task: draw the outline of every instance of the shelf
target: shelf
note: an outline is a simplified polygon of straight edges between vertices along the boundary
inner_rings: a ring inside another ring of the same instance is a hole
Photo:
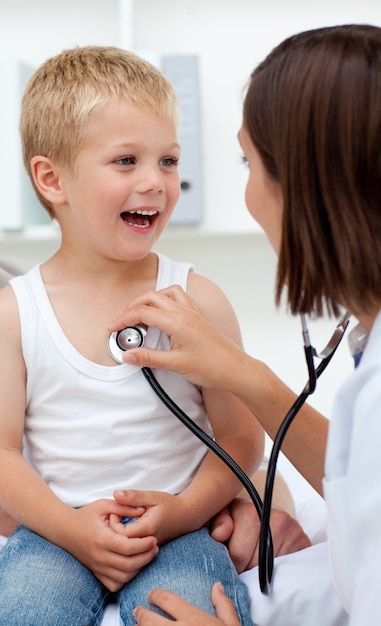
[[[159,239],[155,248],[177,258],[181,256],[182,252],[187,253],[195,248],[209,250],[218,246],[220,241],[222,249],[228,245],[235,245],[239,248],[251,246],[253,237],[262,239],[263,231],[254,225],[252,230],[240,230],[232,231],[208,229],[204,225],[192,226],[169,225]],[[60,231],[56,224],[52,223],[48,225],[32,226],[17,230],[0,231],[0,256],[6,256],[17,257],[36,262],[44,260],[51,256],[58,249],[60,242]]]
[[[253,227],[245,230],[232,228],[228,230],[226,229],[211,229],[202,224],[198,225],[168,225],[160,239],[165,238],[177,238],[216,237],[227,236],[238,237],[250,235],[259,235],[264,234],[262,229],[253,222]],[[60,232],[58,226],[53,223],[47,225],[29,226],[22,229],[8,230],[0,230],[0,244],[16,242],[18,243],[27,242],[44,242],[49,241],[56,242],[60,242]]]

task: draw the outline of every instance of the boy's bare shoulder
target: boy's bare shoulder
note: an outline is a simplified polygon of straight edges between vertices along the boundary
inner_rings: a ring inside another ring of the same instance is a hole
[[[194,272],[190,272],[188,277],[187,292],[204,316],[217,328],[222,332],[235,341],[240,344],[242,340],[238,323],[234,310],[228,298],[220,287],[210,279]]]
[[[224,301],[228,302],[228,299],[221,288],[214,282],[210,279],[194,272],[190,272],[188,276],[187,291],[188,295],[196,302],[205,298],[210,301],[213,297],[218,301]]]
[[[18,324],[18,310],[16,298],[13,290],[11,286],[7,285],[0,288],[0,320],[2,324],[7,323],[7,328],[15,322]]]

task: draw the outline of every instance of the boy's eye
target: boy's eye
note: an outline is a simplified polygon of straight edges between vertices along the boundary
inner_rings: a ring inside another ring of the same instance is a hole
[[[179,159],[174,157],[165,157],[160,160],[159,164],[168,167],[173,166],[177,166],[179,161]]]
[[[122,165],[131,165],[135,163],[136,161],[134,157],[130,156],[125,156],[115,159],[115,163]]]

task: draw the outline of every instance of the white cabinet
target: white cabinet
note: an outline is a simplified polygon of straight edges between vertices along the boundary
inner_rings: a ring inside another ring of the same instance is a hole
[[[23,165],[18,127],[19,123],[20,105],[23,90],[28,78],[34,69],[25,63],[14,60],[0,60],[0,81],[2,86],[3,96],[1,100],[0,129],[0,229],[7,231],[19,230],[34,224],[49,223],[46,214],[37,200]]]

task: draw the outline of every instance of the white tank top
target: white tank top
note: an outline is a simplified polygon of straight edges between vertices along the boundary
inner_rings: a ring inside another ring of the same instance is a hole
[[[89,361],[76,350],[64,334],[52,308],[41,277],[39,266],[35,266],[25,275],[14,278],[10,282],[17,298],[21,323],[22,347],[27,373],[27,389],[25,435],[25,454],[29,461],[59,498],[71,506],[78,507],[100,498],[112,498],[113,489],[127,488],[160,490],[175,494],[181,492],[190,483],[206,452],[206,448],[162,403],[151,389],[140,368],[132,365],[105,366]],[[155,369],[155,375],[163,388],[200,427],[212,435],[211,428],[205,412],[200,390],[175,373]],[[178,283],[186,290],[188,273],[192,269],[189,264],[174,262],[158,253],[158,272],[156,290]],[[169,338],[155,328],[149,328],[145,340],[146,345],[153,348],[170,349]]]

